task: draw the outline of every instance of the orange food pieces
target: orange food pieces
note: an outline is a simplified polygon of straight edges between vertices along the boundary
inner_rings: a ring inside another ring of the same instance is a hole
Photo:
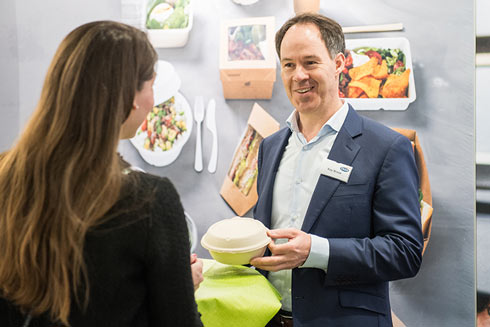
[[[366,76],[358,80],[354,81],[354,80],[350,82],[349,86],[353,86],[361,89],[366,93],[367,97],[372,98],[377,98],[379,93],[381,81],[371,76]]]
[[[381,95],[384,98],[401,98],[406,97],[410,73],[410,69],[408,69],[400,75],[389,74],[386,60],[382,60],[380,65],[377,57],[372,56],[370,60],[362,65],[349,69],[348,72],[351,79],[348,85],[347,98],[376,98]]]
[[[406,92],[409,82],[410,69],[408,69],[399,76],[393,74],[389,75],[380,92],[381,96],[384,98],[403,98],[407,97]]]
[[[372,75],[374,78],[382,80],[388,77],[388,67],[386,61],[387,60],[382,60],[382,61],[381,65],[377,65],[374,70]]]
[[[350,85],[348,88],[347,97],[350,98],[358,98],[363,92],[364,91],[360,88]]]
[[[360,66],[355,67],[350,69],[348,72],[352,80],[358,80],[366,76],[371,75],[374,71],[374,70],[378,63],[377,59],[375,57],[371,57],[369,61]]]

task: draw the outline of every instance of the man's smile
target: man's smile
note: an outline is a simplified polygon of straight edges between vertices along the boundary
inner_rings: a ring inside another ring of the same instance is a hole
[[[307,93],[308,92],[314,88],[314,86],[312,86],[310,87],[298,89],[296,89],[296,93],[297,92],[301,94]]]

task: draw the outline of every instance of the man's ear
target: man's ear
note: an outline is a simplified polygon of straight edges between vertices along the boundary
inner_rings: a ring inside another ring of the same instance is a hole
[[[335,56],[334,60],[336,67],[336,74],[339,75],[341,75],[340,74],[344,68],[345,64],[345,57],[343,53],[339,53]]]

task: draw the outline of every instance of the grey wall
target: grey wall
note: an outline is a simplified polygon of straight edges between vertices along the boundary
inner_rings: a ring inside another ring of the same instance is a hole
[[[347,38],[388,37],[404,36],[410,41],[414,70],[417,99],[405,112],[373,111],[361,113],[392,127],[403,127],[417,130],[427,162],[432,190],[434,209],[432,235],[420,273],[415,278],[392,283],[391,292],[393,311],[409,326],[473,326],[475,317],[474,228],[474,43],[473,6],[467,2],[452,1],[451,6],[444,0],[399,2],[351,0],[351,1],[322,1],[321,12],[337,20],[344,26],[402,22],[406,29],[400,32],[348,35]],[[237,100],[228,102],[223,99],[218,70],[218,45],[219,21],[223,18],[275,15],[277,27],[293,14],[291,0],[263,0],[249,7],[238,6],[227,0],[196,1],[194,26],[186,48],[158,50],[160,57],[173,63],[183,82],[181,91],[192,105],[196,95],[204,95],[206,101],[211,97],[216,98],[220,148],[218,167],[216,174],[196,173],[193,169],[195,129],[178,159],[170,166],[158,168],[147,165],[129,142],[122,142],[120,148],[124,156],[132,163],[152,173],[169,176],[178,190],[185,208],[197,223],[200,237],[213,222],[235,215],[219,195],[219,190],[228,169],[233,151],[244,128],[254,101]],[[17,52],[13,51],[6,67],[18,67],[0,75],[0,91],[19,95],[11,101],[18,106],[12,117],[5,114],[3,104],[1,126],[22,125],[32,111],[39,96],[43,78],[50,60],[62,37],[78,24],[97,19],[118,19],[120,15],[120,2],[116,0],[25,2],[2,0],[0,18],[6,18],[12,28],[1,38],[17,39]],[[284,126],[284,121],[292,109],[282,87],[278,73],[272,100],[257,101]],[[204,129],[203,134],[205,167],[208,163],[210,148],[210,134]],[[13,131],[1,128],[0,137],[11,143]],[[200,256],[209,257],[208,253],[199,246],[197,251]],[[4,14],[3,9],[6,5],[11,15]],[[18,86],[12,86],[12,80],[17,80]]]
[[[485,153],[490,157],[490,130],[489,126],[490,118],[490,94],[489,90],[490,86],[490,66],[481,66],[476,68],[476,103],[476,152]],[[476,7],[475,17],[476,23],[476,36],[490,36],[490,20],[488,20],[488,14],[490,11],[490,1],[480,0],[475,1]]]
[[[490,100],[490,66],[480,66],[476,68],[476,103],[476,152],[485,153],[490,156]]]
[[[16,16],[15,1],[1,1],[0,4],[0,118],[0,152],[8,149],[17,135],[19,123],[18,72],[18,62]]]
[[[490,249],[490,236],[489,238],[490,230],[490,214],[486,213],[478,213],[477,224],[478,227],[477,232],[477,237],[478,247],[477,256],[478,268],[477,266],[478,283],[477,287],[478,291],[483,293],[490,294]]]
[[[485,183],[490,179],[490,130],[489,126],[490,118],[490,66],[476,66],[476,73],[475,98],[476,132],[477,172],[476,181],[477,185],[476,196],[477,204],[476,208],[477,222],[477,290],[480,292],[490,294],[490,253],[488,249],[490,248],[490,191]],[[490,36],[490,22],[488,19],[488,12],[490,12],[490,1],[480,0],[476,2],[476,36]]]
[[[106,1],[91,0],[83,1],[66,1],[60,0],[38,1],[22,1],[4,0],[1,2],[16,5],[16,28],[18,43],[18,62],[19,70],[18,74],[19,106],[19,122],[22,127],[29,117],[38,101],[44,77],[53,56],[59,44],[66,34],[76,27],[89,21],[107,19],[120,19],[120,2],[116,0]]]

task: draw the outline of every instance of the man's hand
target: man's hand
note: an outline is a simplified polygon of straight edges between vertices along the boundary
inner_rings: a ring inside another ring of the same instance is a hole
[[[306,260],[310,252],[311,244],[311,238],[309,234],[297,229],[290,228],[288,229],[282,229],[270,230],[266,233],[273,239],[268,246],[273,256],[263,257],[258,257],[251,260],[249,263],[257,268],[269,271],[277,271],[287,269],[292,269],[302,265]],[[274,239],[279,239],[282,238],[287,238],[289,242],[282,244],[275,244]]]
[[[195,291],[198,289],[200,284],[203,280],[203,273],[202,275],[203,264],[202,260],[198,259],[196,254],[191,254],[190,261],[191,265],[192,277]]]

